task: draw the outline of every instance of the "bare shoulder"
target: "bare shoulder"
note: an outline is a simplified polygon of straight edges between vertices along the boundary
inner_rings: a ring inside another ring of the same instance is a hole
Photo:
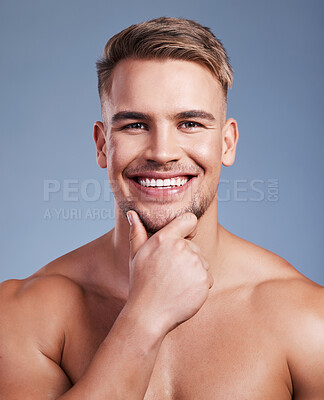
[[[292,320],[306,314],[318,315],[319,317],[324,316],[324,287],[307,278],[286,260],[274,253],[249,242],[244,241],[244,245],[245,249],[244,254],[246,255],[244,263],[250,270],[250,275],[254,274],[254,279],[252,279],[253,295],[258,304],[262,307],[274,307],[284,314],[288,313],[287,318]]]
[[[39,348],[52,358],[56,359],[59,355],[63,344],[65,333],[65,328],[71,320],[71,315],[76,315],[78,311],[84,308],[85,300],[85,296],[83,288],[71,279],[65,276],[57,274],[45,275],[37,274],[22,280],[11,279],[0,284],[0,334],[9,336],[13,339],[22,334],[26,335],[32,339],[34,343],[38,343]],[[18,333],[13,335],[13,331]],[[19,326],[19,332],[16,330]]]
[[[40,312],[42,307],[53,305],[51,308],[56,308],[64,305],[66,309],[67,304],[64,302],[64,298],[68,296],[71,300],[71,305],[74,304],[73,299],[82,297],[82,289],[77,283],[65,276],[60,274],[43,275],[37,273],[23,280],[13,279],[0,283],[0,305],[2,312],[8,307],[18,305],[25,308],[32,307],[34,312]]]
[[[236,242],[235,249],[237,263],[253,289],[252,292],[252,300],[259,309],[274,309],[278,312],[272,314],[275,316],[285,316],[286,319],[293,322],[297,322],[298,318],[312,315],[320,318],[324,317],[324,287],[312,281],[303,275],[286,260],[278,255],[270,251],[238,237],[235,237]]]
[[[98,255],[100,247],[97,243],[104,239],[100,238],[54,260],[27,278],[22,280],[11,279],[0,284],[0,319],[5,318],[7,322],[6,326],[22,326],[25,331],[29,329],[42,337],[48,337],[48,332],[52,327],[54,331],[62,333],[62,327],[68,326],[77,321],[79,315],[84,316],[85,310],[89,310],[89,297],[99,298],[103,297],[99,291],[100,285],[95,282],[98,261],[94,261],[94,254]]]
[[[278,345],[282,348],[289,368],[294,389],[294,399],[316,399],[324,398],[324,288],[304,277],[299,275],[265,282],[257,286],[254,291],[253,305],[262,317],[262,321],[267,327],[269,332],[276,336]]]
[[[324,398],[324,287],[312,281],[300,273],[287,261],[275,254],[260,247],[245,241],[240,241],[245,257],[244,264],[249,263],[247,267],[252,275],[255,271],[256,279],[252,284],[250,303],[252,312],[259,320],[261,326],[276,340],[287,360],[292,379],[294,390],[294,399],[315,399]]]
[[[268,316],[269,322],[275,322],[271,319],[277,319],[278,325],[281,320],[281,326],[286,328],[290,327],[297,332],[304,332],[308,330],[312,331],[315,325],[320,328],[321,323],[324,334],[324,287],[312,281],[295,270],[290,264],[284,261],[277,261],[273,269],[273,276],[258,283],[253,289],[252,301],[255,307],[260,311],[271,312]]]
[[[70,279],[61,275],[38,276],[36,275],[23,280],[12,280],[6,281],[0,284],[0,332],[1,336],[11,337],[11,340],[17,339],[17,334],[32,338],[33,342],[37,342],[40,349],[44,346],[44,352],[49,354],[50,358],[57,358],[64,340],[64,327],[71,313],[76,311],[82,303],[83,299],[83,292],[82,288]],[[48,347],[49,337],[52,341],[52,346]]]
[[[61,360],[65,343],[66,331],[70,316],[79,309],[83,298],[82,290],[76,283],[63,276],[53,275],[51,276],[36,276],[21,280],[11,280],[4,282],[0,285],[0,387],[0,396],[7,399],[26,398],[24,399],[41,398],[56,398],[71,387],[71,382],[61,367]]]

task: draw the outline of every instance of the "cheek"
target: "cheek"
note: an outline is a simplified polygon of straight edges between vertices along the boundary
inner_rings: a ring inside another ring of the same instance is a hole
[[[191,146],[190,145],[191,149],[190,153],[192,158],[202,167],[203,167],[206,173],[211,173],[215,174],[221,167],[222,144],[220,139],[220,135],[217,135],[216,132],[211,132],[209,137],[200,138],[200,140],[197,140],[195,144]]]
[[[125,138],[117,137],[113,136],[109,138],[107,146],[107,164],[108,176],[116,179],[117,176],[125,169],[132,159],[133,157],[132,151],[134,151],[134,147],[130,145],[129,141],[125,140]]]
[[[214,198],[217,192],[221,169],[221,153],[222,155],[221,141],[214,138],[211,140],[205,140],[193,148],[195,149],[192,153],[192,157],[204,170],[204,177],[201,183],[200,190],[201,188],[201,195],[202,195],[210,199]]]

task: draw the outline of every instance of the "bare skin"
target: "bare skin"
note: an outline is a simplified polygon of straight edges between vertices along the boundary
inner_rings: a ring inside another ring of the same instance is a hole
[[[103,123],[97,122],[94,129],[98,165],[107,169],[116,200],[116,223],[114,229],[98,239],[53,261],[27,279],[4,282],[0,289],[0,396],[9,400],[21,398],[27,399],[187,399],[280,399],[316,400],[324,397],[324,299],[323,288],[304,277],[279,256],[235,236],[218,224],[217,189],[221,163],[227,166],[233,164],[238,136],[236,121],[225,118],[226,109],[218,83],[212,75],[198,64],[179,61],[126,61],[115,67],[111,91],[103,103]],[[197,175],[183,192],[154,193],[139,187],[130,181],[139,170],[149,176],[155,171],[160,174],[190,170]],[[150,119],[117,120],[112,124],[112,116],[125,109],[145,113]],[[177,119],[175,115],[187,110],[203,110],[215,116],[215,120],[201,118]],[[204,215],[198,220],[188,210],[193,197],[198,204],[209,203]],[[150,236],[142,224],[139,216],[158,231]],[[130,212],[131,228],[119,206],[136,210]]]

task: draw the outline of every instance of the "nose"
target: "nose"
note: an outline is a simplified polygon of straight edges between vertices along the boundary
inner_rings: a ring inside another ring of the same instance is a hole
[[[157,127],[150,132],[148,145],[145,152],[145,156],[146,160],[161,164],[168,164],[166,163],[178,161],[181,157],[181,147],[178,142],[177,133],[174,128],[166,127]]]

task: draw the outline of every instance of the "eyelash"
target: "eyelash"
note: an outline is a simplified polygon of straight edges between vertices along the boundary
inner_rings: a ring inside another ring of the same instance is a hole
[[[186,122],[182,122],[180,125],[180,126],[186,124],[194,124],[195,126],[188,127],[187,129],[189,129],[199,127],[203,127],[203,125],[197,122],[193,121],[184,121]]]
[[[144,126],[146,125],[140,122],[135,122],[130,124],[129,124],[123,127],[122,126],[122,130],[131,129],[138,129],[133,126],[135,125],[140,125]]]
[[[142,128],[136,127],[138,128],[134,127],[140,125],[143,127],[148,127],[143,123],[139,122],[135,122],[130,124],[129,124],[123,127],[122,126],[122,130],[131,129],[135,129],[135,130],[140,129]],[[193,121],[184,121],[179,124],[179,128],[181,125],[188,124],[194,124],[195,126],[188,127],[185,129],[193,129],[199,127],[203,127],[203,125],[197,122]]]

